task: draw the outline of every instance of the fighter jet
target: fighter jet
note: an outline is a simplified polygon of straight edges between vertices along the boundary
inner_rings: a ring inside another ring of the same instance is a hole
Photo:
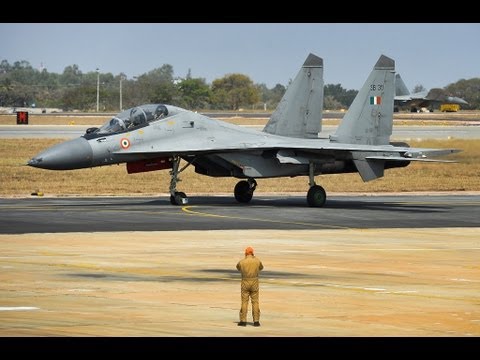
[[[39,168],[55,170],[68,170],[124,163],[128,173],[170,169],[170,201],[172,205],[183,205],[189,203],[185,193],[177,190],[180,172],[192,165],[197,173],[213,177],[233,177],[241,179],[234,188],[235,199],[241,203],[249,203],[257,186],[256,179],[265,178],[307,176],[309,180],[307,204],[312,207],[322,207],[326,201],[326,193],[323,187],[315,183],[315,176],[328,174],[349,173],[359,173],[364,182],[384,176],[384,169],[407,166],[411,161],[448,161],[430,159],[426,157],[445,155],[459,151],[454,149],[409,148],[408,144],[390,142],[393,120],[395,61],[386,56],[380,56],[369,76],[334,134],[327,138],[320,138],[323,103],[323,59],[310,53],[263,130],[259,131],[223,122],[176,106],[161,104],[147,104],[123,111],[98,128],[90,128],[81,137],[55,145],[32,158],[27,165]],[[180,168],[181,160],[186,163]]]
[[[409,107],[411,112],[417,112],[424,108],[429,109],[429,111],[433,111],[434,107],[443,104],[451,104],[468,105],[468,102],[458,97],[449,96],[444,89],[434,88],[428,91],[426,90],[410,94],[410,93],[399,74],[396,74],[395,79],[395,91],[394,104],[396,112],[401,107]]]

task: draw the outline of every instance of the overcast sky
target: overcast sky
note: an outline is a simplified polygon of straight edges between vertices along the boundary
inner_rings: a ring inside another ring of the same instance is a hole
[[[173,65],[175,76],[184,77],[190,68],[192,76],[205,78],[209,83],[229,73],[242,73],[247,75],[256,83],[264,83],[270,88],[279,83],[285,85],[294,77],[310,52],[324,58],[324,80],[326,84],[340,84],[347,89],[360,89],[381,53],[396,60],[396,69],[410,90],[419,83],[426,88],[443,87],[460,79],[480,78],[480,23],[428,23],[424,24],[400,23],[356,23],[352,24],[328,23],[313,24],[279,23],[212,23],[136,24],[128,23],[116,24],[86,23],[64,24],[60,23],[16,24],[0,23],[0,60],[7,59],[11,65],[16,61],[25,60],[38,70],[42,65],[50,72],[62,73],[66,66],[76,64],[85,73],[99,68],[102,73],[110,72],[116,75],[122,72],[131,78],[167,64]]]

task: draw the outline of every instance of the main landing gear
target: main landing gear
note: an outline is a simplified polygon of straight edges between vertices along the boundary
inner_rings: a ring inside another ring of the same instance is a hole
[[[315,167],[314,163],[310,163],[309,170],[309,183],[310,187],[307,194],[307,202],[310,207],[323,207],[326,201],[326,193],[323,187],[316,185],[314,179]],[[257,185],[256,181],[252,177],[247,180],[243,180],[237,183],[234,189],[235,198],[238,202],[243,203],[247,203],[251,201],[252,197]]]
[[[234,189],[234,195],[236,200],[241,203],[249,203],[252,198],[257,185],[257,183],[253,178],[249,178],[247,181],[243,180],[237,183]]]
[[[173,205],[184,205],[188,204],[188,198],[184,192],[179,192],[176,190],[176,186],[180,179],[178,175],[188,167],[192,163],[187,163],[184,167],[179,170],[179,167],[181,158],[178,156],[174,156],[172,160],[172,169],[170,172],[171,177],[170,188],[170,203]],[[323,207],[326,201],[326,193],[323,187],[316,185],[314,178],[315,170],[315,165],[312,161],[309,166],[309,185],[310,187],[307,194],[307,202],[310,207]],[[246,180],[239,181],[234,188],[234,195],[236,200],[241,203],[249,203],[257,186],[257,182],[253,178],[249,178]]]
[[[314,178],[315,163],[310,162],[309,167],[309,184],[310,188],[307,194],[307,202],[310,207],[323,207],[326,201],[326,193],[323,187],[316,185]]]

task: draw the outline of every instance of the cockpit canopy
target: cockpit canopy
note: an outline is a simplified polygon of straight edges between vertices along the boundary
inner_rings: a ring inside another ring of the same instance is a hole
[[[125,110],[115,116],[93,132],[94,133],[99,135],[104,133],[104,135],[118,133],[125,131],[129,131],[147,125],[149,122],[162,119],[170,115],[166,106],[162,104],[147,104]]]

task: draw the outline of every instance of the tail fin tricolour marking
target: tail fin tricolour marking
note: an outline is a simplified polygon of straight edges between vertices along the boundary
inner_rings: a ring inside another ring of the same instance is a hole
[[[392,132],[393,116],[395,62],[384,55],[381,55],[365,83],[355,98],[348,111],[337,129],[336,133],[329,138],[333,142],[352,144],[379,145],[385,145],[389,144]]]
[[[321,125],[323,106],[323,59],[313,54],[309,54],[302,67],[293,81],[288,87],[286,92],[263,130],[265,132],[278,135],[300,138],[317,138],[318,134],[321,130]]]

